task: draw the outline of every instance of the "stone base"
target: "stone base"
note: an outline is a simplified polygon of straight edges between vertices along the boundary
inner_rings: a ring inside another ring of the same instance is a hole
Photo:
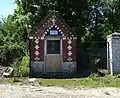
[[[77,72],[77,63],[75,62],[63,62],[62,68],[63,70],[63,72]]]
[[[31,61],[30,70],[30,77],[38,77],[42,75],[45,76],[42,74],[45,74],[46,73],[44,67],[45,66],[44,62],[35,61]],[[77,71],[77,63],[75,62],[63,62],[61,66],[62,66],[62,71],[59,73],[63,73],[61,74],[66,73],[76,73]],[[51,73],[52,75],[52,72]],[[56,73],[57,73],[57,72],[56,71]]]
[[[34,73],[44,72],[44,62],[35,61],[31,61],[31,71]]]

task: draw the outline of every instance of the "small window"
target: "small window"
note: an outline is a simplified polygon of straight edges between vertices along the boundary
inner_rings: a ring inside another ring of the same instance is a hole
[[[60,54],[60,40],[47,40],[47,54]]]
[[[58,31],[56,30],[50,30],[50,35],[56,35],[57,36],[58,35]]]

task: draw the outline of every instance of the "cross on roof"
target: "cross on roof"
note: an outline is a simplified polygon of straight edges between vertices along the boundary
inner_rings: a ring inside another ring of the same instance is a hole
[[[52,16],[53,20],[52,18],[53,25],[55,25],[55,20],[56,22],[55,17],[55,15]]]

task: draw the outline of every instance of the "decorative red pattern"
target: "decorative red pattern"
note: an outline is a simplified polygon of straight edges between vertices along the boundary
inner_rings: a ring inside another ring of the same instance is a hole
[[[71,61],[76,61],[76,39],[73,39],[72,42],[72,46],[71,44],[72,48],[72,58],[73,60]]]
[[[40,61],[44,61],[44,40],[39,39],[39,43],[37,44],[35,44],[35,39],[31,39],[30,42],[30,57],[32,61],[36,61],[35,60],[36,57],[40,58]],[[39,49],[37,51],[35,48],[36,45],[40,46],[39,47]],[[39,53],[39,55],[37,57],[35,54],[36,51],[40,52]]]
[[[76,60],[76,41],[77,40],[73,39],[71,44],[70,44],[72,48],[70,51],[72,52],[72,55],[70,57],[68,54],[69,51],[67,47],[68,47],[69,43],[68,45],[68,40],[66,39],[62,41],[63,53],[63,62],[68,62],[68,58],[71,57],[72,59],[71,63],[72,62],[75,62]]]
[[[63,62],[67,62],[68,55],[67,52],[68,54],[67,43],[67,39],[63,40],[62,41],[62,47],[63,51],[62,49],[63,53]]]
[[[40,55],[40,61],[44,61],[44,40],[41,40],[40,38],[39,43],[39,45],[40,49],[39,47]]]
[[[36,56],[35,53],[36,49],[35,48],[34,49],[35,45],[34,39],[30,39],[30,58],[33,62]]]

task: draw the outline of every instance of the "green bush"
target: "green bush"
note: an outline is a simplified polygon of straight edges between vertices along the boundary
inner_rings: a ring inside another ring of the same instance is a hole
[[[12,64],[11,65],[11,66],[14,70],[14,77],[27,77],[29,74],[29,56],[23,56],[21,60],[20,59],[16,59],[14,63]]]
[[[19,59],[16,59],[12,65],[11,63],[11,66],[14,70],[13,74],[15,78],[16,77],[19,76],[19,71],[20,63],[21,63]]]
[[[23,56],[24,54],[25,56],[24,48],[21,43],[19,46],[18,43],[13,43],[15,44],[12,43],[10,44],[5,44],[2,46],[0,46],[0,64],[4,66],[10,66],[12,64],[16,63],[16,60],[18,62]]]
[[[29,75],[29,56],[24,56],[22,59],[21,63],[20,61],[19,71],[20,72],[18,72],[20,77],[25,77]]]
[[[99,77],[99,75],[95,73],[93,73],[89,75],[88,78],[94,78]]]

